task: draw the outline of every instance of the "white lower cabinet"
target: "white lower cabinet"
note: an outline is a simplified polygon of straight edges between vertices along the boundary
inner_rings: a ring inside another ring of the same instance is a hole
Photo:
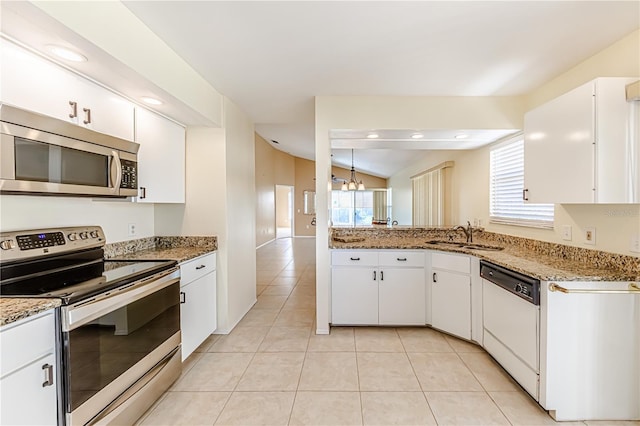
[[[431,275],[431,318],[433,327],[454,335],[471,340],[471,264],[470,257],[466,255],[449,254],[434,252],[431,259],[432,270]]]
[[[332,324],[337,325],[424,325],[425,306],[424,252],[390,251],[367,250],[359,252],[347,250],[332,252]]]
[[[35,317],[31,317],[0,328],[0,364],[0,425],[57,425],[57,366],[55,354],[55,331],[53,310]]]
[[[180,292],[181,306],[182,361],[183,361],[217,328],[216,291],[216,253],[211,253],[180,264],[181,272],[181,288]]]

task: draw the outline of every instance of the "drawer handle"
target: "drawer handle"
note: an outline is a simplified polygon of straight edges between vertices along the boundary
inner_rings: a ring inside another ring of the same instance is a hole
[[[83,121],[84,125],[92,123],[91,114],[91,110],[87,108],[83,108],[83,112],[85,113],[85,118]]]
[[[401,262],[407,261],[407,258],[397,258],[397,261],[403,261]]]
[[[42,385],[42,387],[52,386],[54,384],[53,365],[47,363],[42,366],[42,370],[44,370],[45,374],[45,380]]]
[[[376,281],[376,271],[373,271],[373,280]]]
[[[432,276],[432,279],[434,283],[437,283],[437,273],[434,272]]]
[[[380,271],[380,281],[383,281],[384,279],[383,271]]]
[[[354,258],[355,257],[350,257],[350,260],[355,261],[359,261],[360,259],[360,257]]]
[[[202,269],[206,267],[206,265],[200,265],[198,266],[194,269],[198,270]]]
[[[186,302],[186,293],[184,292],[180,292],[180,304],[185,304]]]

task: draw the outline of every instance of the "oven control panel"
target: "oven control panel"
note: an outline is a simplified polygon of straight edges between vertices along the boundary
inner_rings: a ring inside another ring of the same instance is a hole
[[[84,227],[71,227],[52,229],[29,230],[4,232],[0,233],[0,261],[23,260],[44,255],[48,255],[98,247],[102,247],[105,243],[104,231],[98,226],[86,226]]]

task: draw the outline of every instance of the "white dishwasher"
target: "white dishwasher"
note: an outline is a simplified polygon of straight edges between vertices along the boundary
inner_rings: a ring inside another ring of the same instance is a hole
[[[540,364],[539,360],[540,300],[540,281],[535,279],[485,261],[480,261],[480,274],[483,279],[483,309],[484,347],[534,399],[539,400],[539,382]]]

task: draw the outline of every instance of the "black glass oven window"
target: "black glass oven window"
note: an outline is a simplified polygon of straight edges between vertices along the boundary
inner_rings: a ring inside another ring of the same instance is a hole
[[[179,282],[165,288],[116,310],[106,314],[87,324],[73,330],[65,334],[65,365],[67,369],[67,407],[71,412],[132,367],[178,331],[180,327],[179,300]]]
[[[39,142],[15,137],[15,150],[16,180],[22,180],[104,187],[109,187],[109,156]]]

